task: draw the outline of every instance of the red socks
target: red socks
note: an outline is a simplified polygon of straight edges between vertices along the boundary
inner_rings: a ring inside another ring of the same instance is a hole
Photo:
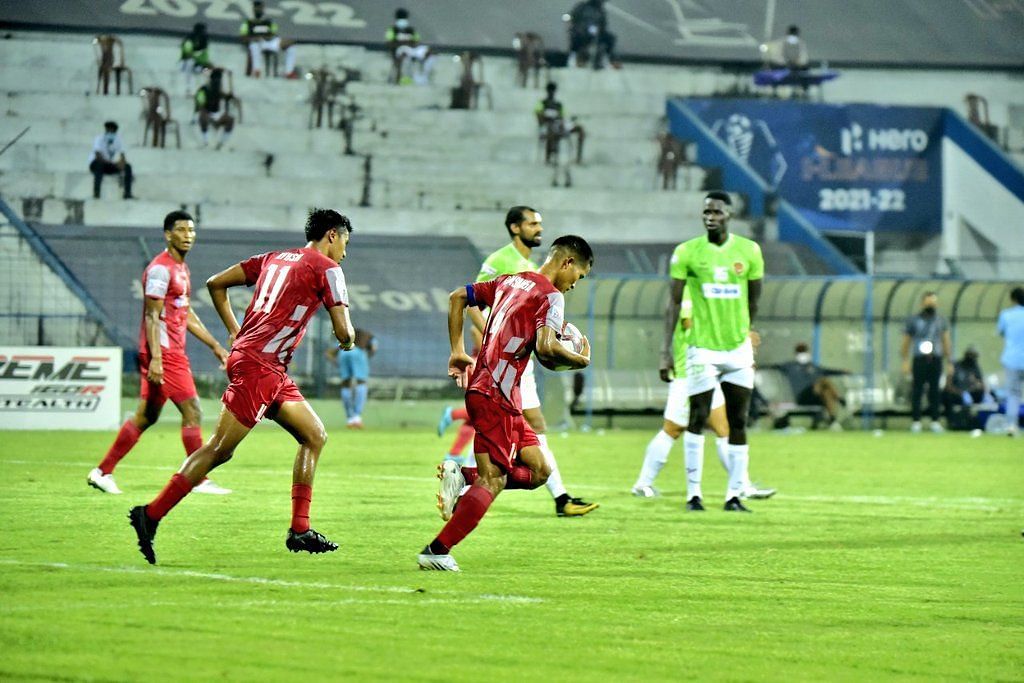
[[[99,465],[99,468],[104,475],[112,473],[117,464],[134,446],[138,441],[143,432],[129,419],[122,425],[114,442]]]
[[[460,428],[457,436],[449,450],[449,454],[453,456],[460,456],[463,452],[468,444],[472,441],[476,433],[474,427],[470,424],[463,423]]]
[[[194,486],[182,475],[176,472],[160,493],[146,507],[146,513],[149,518],[155,521],[159,521],[191,491]]]
[[[310,526],[309,521],[309,511],[311,502],[312,488],[310,485],[300,484],[293,484],[291,491],[292,503],[292,514],[291,529],[298,533],[303,533],[309,530]]]
[[[488,489],[478,486],[472,486],[460,499],[452,517],[437,536],[436,541],[450,550],[454,546],[466,537],[478,524],[495,498]]]
[[[198,449],[202,446],[201,426],[183,427],[181,429],[181,438],[185,449],[186,457]]]
[[[526,465],[520,464],[516,464],[507,472],[506,489],[534,489],[538,487],[538,484],[533,483],[531,470]]]
[[[452,410],[451,416],[453,420],[461,420],[468,423],[469,421],[469,417],[467,409],[464,407],[460,407]]]
[[[478,468],[474,467],[462,467],[461,472],[467,485],[472,486],[476,481],[478,477]]]

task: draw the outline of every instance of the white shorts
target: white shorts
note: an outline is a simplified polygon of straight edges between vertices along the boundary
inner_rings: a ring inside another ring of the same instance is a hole
[[[728,351],[713,350],[691,346],[687,349],[686,366],[689,396],[711,391],[717,384],[726,382],[749,389],[753,389],[755,376],[752,345],[749,339],[736,348]]]
[[[539,399],[534,371],[534,362],[532,358],[528,362],[520,381],[521,401],[521,406],[523,410],[539,408],[541,404]]]
[[[673,379],[669,387],[669,394],[663,414],[664,419],[682,427],[687,427],[689,420],[689,397],[686,377]],[[720,386],[716,384],[712,398],[711,410],[713,410],[725,404],[725,398]]]

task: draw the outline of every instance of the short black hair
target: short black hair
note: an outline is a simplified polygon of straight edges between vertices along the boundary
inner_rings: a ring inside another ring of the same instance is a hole
[[[395,12],[395,19],[409,19],[409,11],[403,8],[398,8]]]
[[[594,256],[592,248],[584,238],[574,235],[566,235],[558,238],[552,243],[549,253],[553,253],[557,250],[565,250],[571,252],[580,262],[585,262],[592,267],[594,262]]]
[[[1010,294],[1011,300],[1015,302],[1019,305],[1024,305],[1024,287],[1018,286],[1011,290]]]
[[[798,26],[796,25],[790,25],[788,28],[788,35],[799,35],[800,31]]]
[[[537,211],[531,207],[523,205],[517,205],[510,208],[507,213],[505,219],[505,226],[510,236],[514,236],[510,226],[522,223],[525,219],[525,214],[527,211],[537,213]]]
[[[349,218],[331,209],[314,208],[309,212],[305,227],[305,236],[308,241],[318,242],[332,229],[344,229],[351,234],[352,228]]]
[[[174,228],[174,224],[179,221],[194,221],[193,215],[183,210],[175,210],[166,215],[163,221],[163,231],[170,231]]]
[[[719,190],[714,190],[706,194],[705,199],[719,200],[728,206],[732,206],[731,198],[729,194],[723,191]]]
[[[111,120],[104,123],[104,129],[110,132],[117,132],[118,128],[118,124],[114,121]]]

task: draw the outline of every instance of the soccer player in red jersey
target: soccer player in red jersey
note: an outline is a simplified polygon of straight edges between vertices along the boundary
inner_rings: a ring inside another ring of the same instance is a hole
[[[469,285],[451,292],[448,321],[451,351],[448,374],[466,391],[466,409],[477,432],[474,443],[478,471],[461,470],[449,459],[442,467],[442,510],[452,510],[455,498],[467,481],[471,484],[438,536],[417,556],[421,569],[460,571],[449,551],[475,528],[497,495],[505,488],[535,489],[545,483],[550,471],[536,435],[522,416],[520,381],[532,351],[545,366],[562,369],[579,369],[589,365],[590,347],[585,339],[580,353],[572,352],[558,341],[564,325],[564,294],[589,273],[593,263],[593,250],[583,238],[566,235],[555,240],[540,270],[523,272]],[[476,361],[464,351],[463,330],[466,307],[491,308]]]
[[[185,211],[173,211],[164,218],[163,229],[167,247],[149,263],[143,274],[144,310],[139,339],[139,365],[141,377],[140,400],[135,414],[123,424],[114,442],[99,465],[87,474],[87,483],[98,490],[112,494],[122,494],[112,475],[117,464],[136,444],[145,430],[156,423],[167,400],[171,399],[182,415],[181,437],[187,456],[202,445],[200,404],[186,351],[186,331],[190,332],[210,348],[223,366],[229,354],[209,332],[190,305],[191,293],[190,271],[184,260],[197,239],[193,217]],[[231,492],[207,480],[195,488],[198,492],[222,494]]]
[[[153,541],[159,521],[201,481],[209,471],[228,461],[239,444],[264,415],[277,422],[298,441],[299,446],[293,469],[291,524],[285,547],[294,552],[322,553],[336,550],[338,546],[310,527],[309,512],[315,468],[327,438],[325,427],[286,372],[293,353],[321,302],[327,308],[339,346],[346,351],[354,346],[355,333],[348,312],[348,297],[344,275],[339,264],[344,257],[352,228],[348,218],[333,210],[317,209],[310,212],[305,228],[305,247],[256,255],[213,276],[206,283],[215,307],[228,331],[232,349],[227,361],[229,384],[222,398],[223,405],[215,432],[206,444],[191,454],[179,471],[148,505],[132,507],[128,516],[137,534],[139,549],[151,565],[156,563]],[[229,302],[227,288],[256,285],[254,293],[240,327]]]

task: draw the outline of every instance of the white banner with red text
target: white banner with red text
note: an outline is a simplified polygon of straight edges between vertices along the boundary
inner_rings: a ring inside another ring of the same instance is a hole
[[[108,430],[117,428],[120,421],[122,357],[122,349],[114,347],[18,347],[0,346],[0,430],[55,430]]]

